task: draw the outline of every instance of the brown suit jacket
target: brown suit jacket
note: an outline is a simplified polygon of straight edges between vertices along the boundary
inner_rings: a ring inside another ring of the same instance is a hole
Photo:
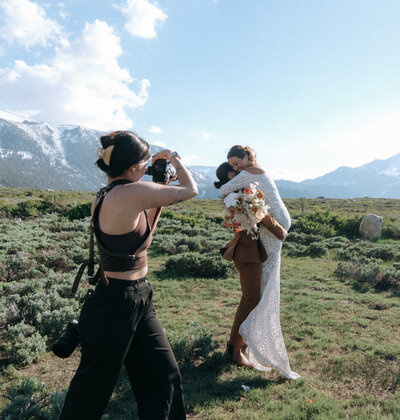
[[[236,233],[230,242],[224,247],[220,251],[223,258],[230,261],[234,260],[239,262],[258,263],[263,263],[267,258],[267,254],[264,247],[259,239],[254,241],[245,231],[236,232]]]
[[[234,260],[239,262],[258,263],[263,263],[267,258],[267,254],[264,247],[259,239],[254,241],[244,230],[236,233],[235,234],[231,241],[224,247],[219,250],[223,258],[230,261]],[[286,230],[268,213],[260,222],[279,239],[283,241],[285,238]]]
[[[286,240],[285,239],[286,231],[270,214],[267,214],[261,221],[261,223],[279,239],[282,241]]]

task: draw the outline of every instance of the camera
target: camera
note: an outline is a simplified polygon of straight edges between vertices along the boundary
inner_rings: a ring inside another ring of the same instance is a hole
[[[146,171],[146,175],[151,175],[153,182],[165,184],[172,178],[176,175],[176,171],[172,164],[166,159],[159,159],[154,162],[154,164],[148,167]]]
[[[66,358],[70,356],[73,352],[79,343],[78,322],[77,320],[73,319],[68,324],[59,338],[55,342],[52,347],[52,350],[55,355],[61,358]]]

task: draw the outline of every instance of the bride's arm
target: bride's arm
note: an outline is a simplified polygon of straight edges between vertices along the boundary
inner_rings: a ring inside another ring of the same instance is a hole
[[[220,190],[222,195],[225,196],[232,192],[239,190],[243,188],[249,187],[249,185],[254,179],[254,175],[251,174],[245,170],[242,170],[240,173],[228,182],[226,184],[222,185]]]

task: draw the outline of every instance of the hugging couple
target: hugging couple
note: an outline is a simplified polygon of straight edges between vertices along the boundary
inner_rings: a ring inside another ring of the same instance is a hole
[[[234,237],[227,246],[221,249],[223,258],[233,261],[240,274],[242,297],[234,319],[227,348],[234,362],[241,366],[253,367],[262,371],[269,371],[273,367],[287,378],[296,379],[301,376],[291,370],[280,326],[280,266],[282,242],[286,238],[291,222],[290,216],[281,198],[274,182],[257,163],[255,154],[251,148],[237,145],[230,149],[227,156],[228,161],[220,165],[215,173],[220,181],[213,184],[220,190],[226,205],[225,227],[233,227]],[[246,349],[246,358],[242,352],[242,348]]]

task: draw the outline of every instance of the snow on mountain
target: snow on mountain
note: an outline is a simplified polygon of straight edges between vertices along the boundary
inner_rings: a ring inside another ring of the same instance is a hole
[[[52,124],[23,118],[7,112],[0,112],[0,185],[33,188],[76,189],[95,189],[105,181],[104,177],[93,165],[98,147],[99,131],[86,129],[77,126]]]
[[[95,165],[99,141],[100,131],[77,126],[52,124],[22,117],[5,111],[0,111],[0,185],[12,187],[91,190],[96,190],[106,183],[106,177]],[[299,183],[285,180],[275,181],[282,197],[319,197],[317,196],[345,198],[369,196],[374,197],[400,198],[400,153],[385,160],[376,160],[356,168],[341,167],[320,177],[303,181]],[[217,198],[220,193],[214,187],[216,166],[190,166],[190,170],[198,185],[200,198]],[[152,144],[152,152],[156,153],[161,148]]]
[[[53,124],[31,120],[6,112],[0,112],[0,185],[14,187],[95,190],[99,188],[106,182],[106,177],[94,164],[97,158],[97,150],[100,146],[99,141],[100,131],[77,126]],[[215,168],[198,166],[192,169],[193,174],[200,187],[200,197],[219,196],[212,186]],[[151,145],[153,155],[161,150],[160,146]],[[146,181],[151,179],[146,176]]]
[[[2,119],[15,122],[23,122],[27,120],[31,120],[29,118],[12,113],[11,112],[3,111],[0,110],[0,119]]]

